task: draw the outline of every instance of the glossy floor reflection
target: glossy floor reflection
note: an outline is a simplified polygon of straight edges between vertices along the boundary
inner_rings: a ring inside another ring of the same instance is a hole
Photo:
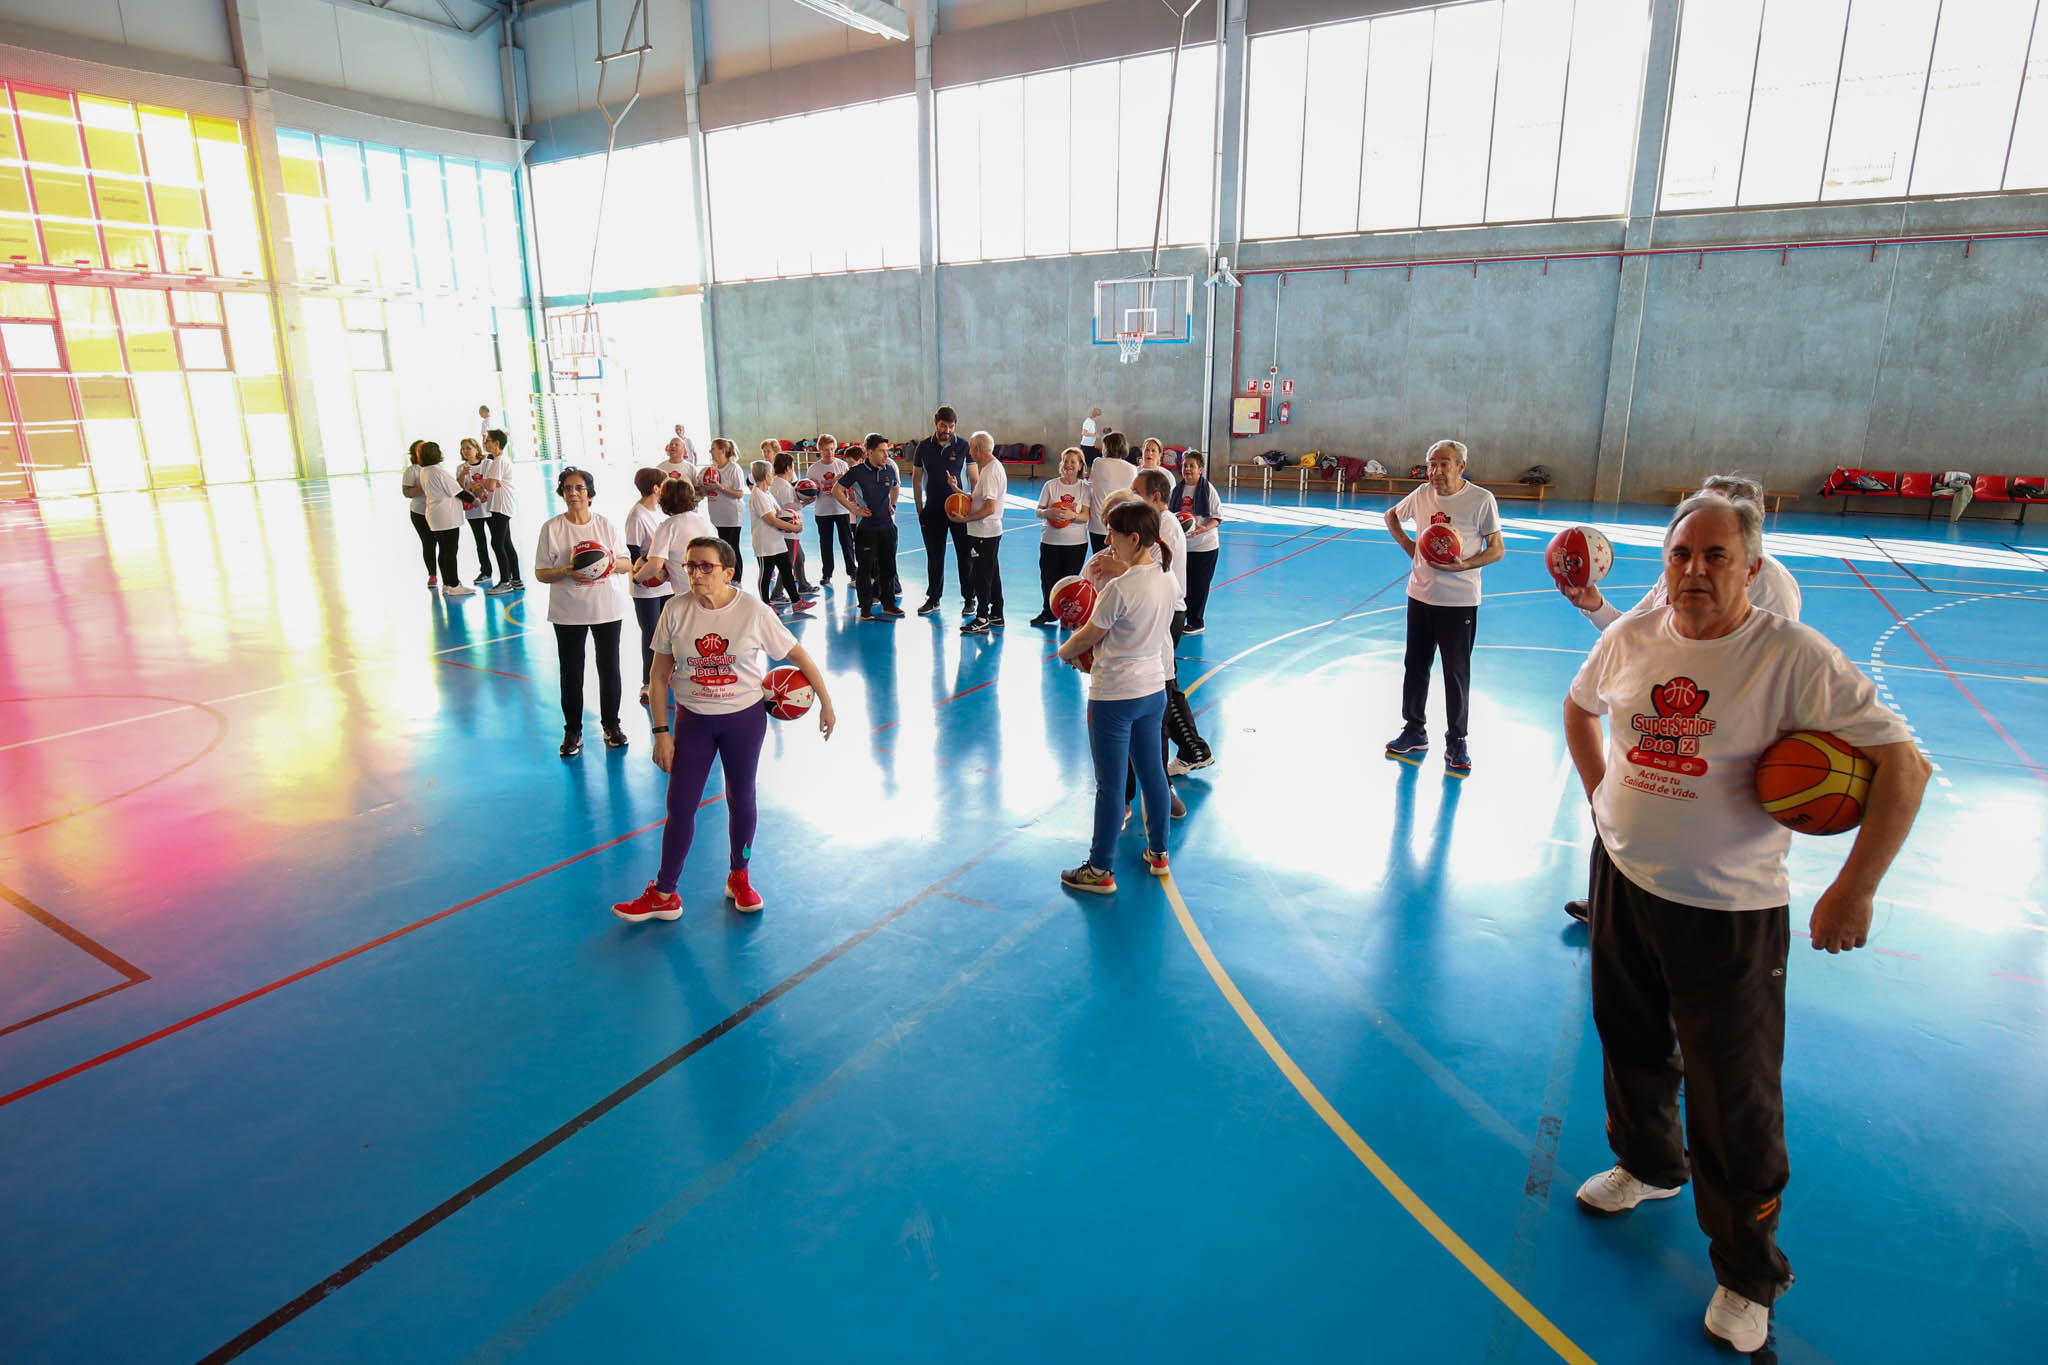
[[[1044,662],[1054,637],[1028,628],[1037,539],[1018,509],[1004,548],[1008,630],[963,641],[955,608],[890,627],[855,625],[843,585],[798,633],[830,673],[844,728],[828,745],[801,723],[772,730],[754,877],[770,908],[742,919],[721,904],[722,806],[705,809],[679,923],[623,927],[604,911],[651,875],[663,804],[640,713],[627,752],[563,760],[545,599],[433,599],[394,490],[350,479],[0,509],[0,1360],[224,1360],[1543,1360],[1560,1354],[1426,1233],[1305,1103],[1218,989],[1127,836],[1115,899],[1069,897],[1055,879],[1085,851],[1090,783],[1080,677]],[[1597,1226],[1571,1207],[1574,1183],[1608,1164],[1582,933],[1559,910],[1583,885],[1589,827],[1558,733],[1559,698],[1594,634],[1548,585],[1537,551],[1584,508],[1509,506],[1509,560],[1486,571],[1468,782],[1380,757],[1397,719],[1403,560],[1377,527],[1382,502],[1284,494],[1236,509],[1205,634],[1183,642],[1181,667],[1220,762],[1180,786],[1190,810],[1171,851],[1186,912],[1253,1012],[1359,1137],[1583,1356],[1609,1363],[1713,1360],[1697,1323],[1712,1281],[1687,1197]],[[1780,1306],[1772,1355],[1783,1361],[2033,1360],[2048,1329],[2048,1083],[2048,528],[1785,514],[1771,542],[1804,587],[1808,619],[1877,675],[1940,768],[1917,830],[1885,888],[1872,951],[1794,958],[1786,1086],[1794,1171],[1781,1237],[1800,1279]],[[1618,593],[1652,578],[1659,509],[1620,509]],[[1796,925],[1842,849],[1805,840],[1795,852]],[[518,527],[524,553],[546,506],[536,466]]]

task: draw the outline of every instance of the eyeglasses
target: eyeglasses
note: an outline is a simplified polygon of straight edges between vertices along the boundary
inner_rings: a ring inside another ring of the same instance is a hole
[[[701,573],[708,574],[726,567],[721,561],[709,561],[687,560],[684,565],[686,571],[693,573]]]

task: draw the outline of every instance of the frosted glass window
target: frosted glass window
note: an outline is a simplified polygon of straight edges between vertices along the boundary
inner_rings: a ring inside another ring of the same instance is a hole
[[[258,278],[265,276],[263,250],[256,219],[253,189],[249,181],[246,154],[240,143],[202,137],[197,143],[205,184],[205,201],[211,225],[216,266],[221,275]]]
[[[715,275],[721,280],[840,271],[878,258],[887,265],[914,263],[918,254],[918,215],[915,208],[917,159],[914,98],[901,98],[714,131],[706,139]],[[864,240],[852,255],[836,216],[846,205],[821,203],[815,190],[854,185],[861,195],[853,210],[871,213],[875,238]],[[811,187],[802,203],[791,203],[790,186]],[[549,212],[545,194],[537,188],[544,234]],[[687,221],[687,200],[678,200],[677,219]],[[844,179],[849,164],[859,168],[855,180]],[[562,291],[547,283],[548,294],[583,291]]]
[[[380,283],[387,290],[413,289],[418,284],[413,253],[405,171],[401,152],[392,148],[366,143],[363,152],[371,213],[375,224],[375,246]]]
[[[55,292],[62,312],[67,356],[70,369],[75,373],[121,374],[126,368],[110,293],[106,289],[60,285]]]
[[[1243,231],[1248,237],[1280,237],[1296,235],[1300,229],[1302,159],[1294,151],[1303,146],[1305,86],[1310,32],[1304,30],[1262,36],[1251,41],[1247,62],[1246,153],[1243,159]]]
[[[1764,0],[1719,0],[1712,4],[1687,4],[1682,10],[1677,64],[1667,132],[1660,205],[1666,209],[1729,205],[1736,200]]]
[[[350,367],[357,371],[385,371],[390,369],[390,360],[385,332],[352,330],[345,334]]]
[[[2003,181],[2006,145],[2023,77],[2022,61],[2035,20],[2028,0],[1989,0],[1977,5],[1945,5],[1942,11],[1913,170],[1911,192],[1915,195],[1978,191],[1998,187]],[[2036,33],[2034,43],[2048,46],[2048,35]]]
[[[270,301],[261,295],[237,295],[224,296],[226,324],[230,335],[236,371],[243,376],[279,374]]]
[[[148,486],[148,476],[139,426],[134,420],[88,420],[81,424],[91,465],[95,491],[102,492],[142,490]]]
[[[64,368],[60,358],[55,327],[46,324],[32,323],[0,323],[0,345],[4,345],[7,366],[13,370],[60,370]]]
[[[1118,170],[1118,246],[1148,250],[1153,242],[1159,202],[1170,76],[1168,55],[1163,53],[1120,62]]]
[[[1363,149],[1366,81],[1372,25],[1365,21],[1317,29],[1307,55],[1305,114],[1301,154],[1300,211],[1299,232],[1309,235],[1353,231],[1357,222],[1361,155]]]
[[[1484,217],[1495,78],[1499,59],[1500,11],[1499,3],[1475,3],[1438,10],[1433,50],[1421,222],[1426,225],[1478,222]]]
[[[1013,257],[1023,255],[1024,215],[1022,172],[1024,141],[1023,82],[1019,79],[992,82],[978,88],[979,119],[978,142],[980,245],[977,255],[983,258]]]
[[[1424,153],[1423,113],[1429,97],[1429,58],[1433,43],[1435,14],[1423,11],[1374,21],[1366,94],[1365,139],[1360,194],[1360,226],[1366,230],[1413,227],[1418,221]]]
[[[1024,146],[1023,182],[1024,252],[1029,255],[1064,254],[1068,249],[1069,236],[1068,175],[1068,150],[1071,138],[1069,73],[1063,70],[1031,75],[1023,79],[1024,127],[1030,131]],[[946,259],[964,259],[958,251],[947,251]],[[939,127],[943,136],[946,125],[942,115]],[[946,91],[949,96],[967,91]]]
[[[1169,154],[1166,241],[1174,245],[1206,242],[1215,200],[1215,121],[1217,113],[1217,50],[1213,43],[1189,48],[1182,51]]]
[[[1485,218],[1495,221],[1547,218],[1551,213],[1570,50],[1572,0],[1510,0],[1503,15]]]
[[[374,286],[378,281],[376,234],[364,174],[360,145],[350,140],[322,137],[321,148],[337,278],[343,283]]]
[[[1739,203],[1748,204],[1810,201],[1816,192],[1826,151],[1837,68],[1849,5],[1847,0],[1802,0],[1797,5],[1780,2],[1767,6],[1755,61],[1755,75]]]
[[[499,299],[516,299],[524,296],[524,250],[516,196],[510,171],[503,167],[485,166],[479,172],[486,240],[490,257],[490,295]],[[694,240],[690,248],[694,256]]]
[[[448,208],[448,222],[452,244],[456,286],[463,294],[480,297],[488,296],[490,289],[489,263],[476,168],[473,163],[449,159],[444,162]]]
[[[1070,73],[1072,102],[1068,129],[1070,162],[1069,217],[1070,250],[1076,252],[1102,251],[1116,245],[1119,97],[1120,77],[1117,63],[1100,63],[1073,69]]]
[[[188,371],[213,370],[226,370],[228,365],[224,336],[222,329],[207,327],[181,327],[176,330],[183,367]]]
[[[183,376],[173,374],[138,374],[132,379],[141,420],[153,486],[194,481],[199,477],[199,453],[192,428],[190,408]]]
[[[187,378],[194,424],[198,436],[204,479],[211,484],[248,482],[250,473],[241,412],[232,377],[225,374],[191,374]]]
[[[1865,0],[1853,7],[1844,49],[1822,200],[1893,196],[1906,192],[1939,0]]]
[[[2048,187],[2048,36],[2040,32],[2037,19],[2037,30],[2012,138],[2012,145],[2006,170],[2005,189]]]
[[[406,152],[405,157],[412,222],[412,236],[419,280],[424,289],[446,291],[453,289],[454,279],[444,191],[439,158],[431,153]]]
[[[1640,98],[1649,32],[1648,0],[1579,0],[1575,11],[1570,82],[1561,142],[1555,215],[1561,217],[1615,216],[1627,212],[1639,122]]]
[[[977,86],[939,90],[934,96],[937,142],[935,165],[938,247],[942,261],[976,260],[980,252],[980,106]]]

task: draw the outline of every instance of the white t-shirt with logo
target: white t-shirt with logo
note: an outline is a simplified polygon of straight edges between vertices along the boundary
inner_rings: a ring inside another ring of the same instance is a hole
[[[1220,500],[1212,484],[1205,477],[1195,485],[1182,484],[1176,491],[1182,494],[1182,508],[1193,516],[1197,525],[1204,521],[1214,519],[1220,523]],[[1220,525],[1191,535],[1187,542],[1190,552],[1214,551],[1220,548]],[[1200,505],[1206,498],[1207,512]]]
[[[1732,911],[1774,908],[1790,901],[1785,856],[1793,834],[1764,811],[1753,790],[1754,768],[1764,748],[1797,729],[1830,732],[1858,747],[1904,742],[1911,737],[1902,718],[1878,700],[1874,683],[1818,632],[1764,610],[1754,609],[1733,632],[1717,639],[1697,641],[1680,636],[1668,611],[1626,616],[1604,632],[1571,685],[1570,697],[1582,710],[1609,716],[1605,778],[1593,795],[1593,813],[1602,842],[1617,868],[1639,887],[1679,904]]]
[[[1413,521],[1417,537],[1430,524],[1446,522],[1459,532],[1466,557],[1479,552],[1485,537],[1502,531],[1496,501],[1491,492],[1468,480],[1458,492],[1443,498],[1427,482],[1407,495],[1394,509],[1399,520]],[[1481,600],[1481,570],[1441,570],[1428,563],[1418,550],[1413,559],[1407,596],[1431,605],[1451,607],[1478,606]]]
[[[687,575],[686,564],[688,543],[695,538],[717,538],[715,530],[700,511],[692,510],[668,518],[655,528],[646,550],[646,558],[664,560],[671,585],[686,585]]]
[[[674,658],[671,691],[683,709],[702,715],[730,714],[764,703],[763,680],[771,660],[785,658],[797,643],[796,638],[761,599],[738,591],[724,608],[712,609],[700,602],[692,592],[677,593],[663,612],[651,640],[652,651]]]
[[[849,465],[835,454],[832,458],[818,461],[809,468],[806,475],[815,482],[819,490],[819,497],[814,506],[814,515],[818,517],[837,517],[849,515],[847,510],[832,493],[840,478],[848,472]]]
[[[970,504],[988,500],[992,505],[989,515],[967,522],[967,531],[970,537],[981,538],[1000,537],[1003,533],[1004,502],[1007,495],[1007,472],[999,461],[991,459],[986,466],[976,466]]]
[[[1170,630],[1176,592],[1173,578],[1152,564],[1133,566],[1103,586],[1089,623],[1108,632],[1096,646],[1090,673],[1090,700],[1113,701],[1145,697],[1164,688],[1167,675],[1164,663],[1172,648]]]
[[[1803,597],[1795,580],[1782,564],[1767,554],[1761,558],[1758,574],[1749,587],[1748,594],[1751,604],[1796,622],[1800,619]],[[1668,605],[1668,587],[1662,573],[1639,602],[1625,614],[1632,616],[1656,610]],[[1624,616],[1603,591],[1603,605],[1597,610],[1582,610],[1582,614],[1602,631]]]
[[[590,583],[570,576],[551,582],[547,619],[554,624],[593,625],[622,620],[625,599],[619,588],[625,577],[617,572]],[[565,569],[570,566],[573,548],[585,540],[603,545],[615,558],[626,555],[626,542],[615,526],[600,514],[593,512],[585,525],[572,524],[566,512],[548,520],[541,529],[534,559],[539,568]]]
[[[625,534],[629,552],[638,545],[644,558],[667,519],[659,510],[651,510],[635,502],[627,514]],[[666,582],[654,585],[643,585],[636,580],[629,583],[629,594],[636,599],[653,599],[670,595],[673,591],[673,584]]]
[[[476,463],[458,462],[453,469],[458,482],[464,490],[470,492],[474,500],[471,504],[465,506],[464,515],[467,520],[481,520],[489,517],[488,496],[482,486],[488,465],[487,461],[480,460]]]
[[[1137,469],[1127,461],[1099,455],[1090,467],[1088,477],[1091,488],[1091,499],[1087,529],[1088,533],[1099,536],[1107,533],[1101,519],[1101,506],[1112,491],[1131,488]]]
[[[488,494],[488,509],[491,515],[514,515],[516,500],[513,484],[512,461],[508,452],[502,452],[496,456],[487,458],[484,463],[486,468],[485,478],[498,481],[500,485]]]
[[[737,461],[729,460],[722,469],[715,469],[718,485],[727,492],[727,496],[704,496],[708,519],[715,528],[738,528],[745,524],[745,509],[748,488]]]
[[[1064,546],[1086,545],[1087,541],[1087,517],[1092,504],[1092,487],[1084,477],[1071,484],[1051,479],[1041,489],[1038,506],[1042,511],[1061,506],[1068,513],[1070,520],[1068,526],[1055,528],[1051,523],[1041,520],[1041,544]]]
[[[797,496],[793,485],[788,478],[778,475],[772,478],[770,488],[780,509],[786,514],[797,517],[801,521],[801,503]],[[801,531],[794,533],[789,533],[784,535],[785,545],[801,540]]]
[[[752,547],[756,557],[775,557],[787,552],[788,535],[779,528],[770,524],[767,517],[781,515],[781,507],[772,490],[757,487],[748,495],[747,508],[748,524],[752,529]]]
[[[425,502],[424,515],[430,530],[437,532],[459,528],[463,520],[463,508],[459,498],[459,487],[454,476],[444,464],[437,464],[420,467],[420,486]]]
[[[685,479],[693,479],[697,477],[695,465],[687,460],[674,460],[664,459],[653,466],[666,480]]]

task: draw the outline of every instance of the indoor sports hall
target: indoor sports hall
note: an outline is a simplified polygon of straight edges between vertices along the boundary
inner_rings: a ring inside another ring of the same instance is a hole
[[[2029,1362],[2048,1326],[2048,286],[2048,0],[0,0],[0,1362],[1575,1362]]]

